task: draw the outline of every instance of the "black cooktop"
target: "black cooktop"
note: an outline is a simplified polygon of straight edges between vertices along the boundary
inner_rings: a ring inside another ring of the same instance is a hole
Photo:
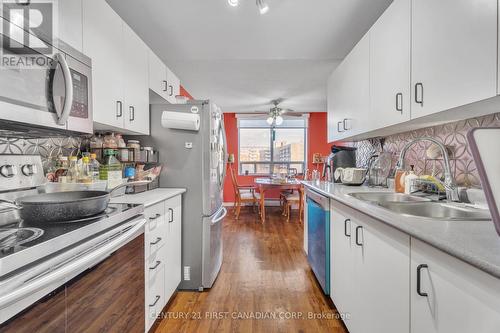
[[[107,209],[103,213],[93,216],[77,220],[67,221],[63,221],[55,223],[45,223],[41,224],[34,221],[25,221],[14,218],[11,211],[0,213],[0,222],[8,223],[4,225],[0,224],[0,259],[34,246],[51,241],[55,241],[76,230],[101,222],[106,219],[115,218],[140,205],[126,204],[109,204]],[[82,240],[89,236],[89,232],[82,232],[80,237],[72,236],[75,242]]]

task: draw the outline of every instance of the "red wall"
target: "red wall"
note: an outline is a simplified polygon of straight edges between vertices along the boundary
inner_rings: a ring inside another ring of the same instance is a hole
[[[308,159],[308,169],[313,169],[312,159],[313,153],[319,153],[326,156],[330,150],[330,145],[327,141],[327,115],[325,111],[320,113],[311,113],[309,119],[307,159]],[[228,146],[228,153],[235,155],[235,162],[233,166],[235,172],[237,172],[238,154],[238,134],[236,114],[234,113],[224,113],[225,124]],[[225,180],[224,189],[224,202],[234,202],[234,192],[231,179],[229,173]],[[238,185],[253,185],[254,179],[260,176],[245,176],[237,175]],[[266,197],[274,198],[278,198],[278,193],[266,193]]]
[[[193,98],[187,90],[185,90],[185,89],[181,84],[180,89],[180,95],[188,98],[189,99],[193,99]]]

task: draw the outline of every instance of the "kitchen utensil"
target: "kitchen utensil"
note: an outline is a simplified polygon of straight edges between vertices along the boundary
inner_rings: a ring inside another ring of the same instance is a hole
[[[132,186],[145,185],[152,182],[148,180],[146,181],[140,181],[125,183],[117,186],[109,191],[74,191],[54,193],[46,193],[18,198],[14,202],[6,200],[0,199],[0,203],[6,204],[8,206],[19,210],[21,219],[38,223],[64,223],[64,222],[96,215],[104,211],[107,207],[111,197],[117,190],[127,186]]]
[[[376,158],[370,166],[368,175],[369,181],[369,186],[387,186],[387,179],[389,176],[392,164],[392,154],[387,152],[382,152]]]

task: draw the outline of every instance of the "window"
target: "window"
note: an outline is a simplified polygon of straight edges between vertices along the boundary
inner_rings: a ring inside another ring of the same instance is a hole
[[[291,173],[295,172],[299,174],[303,173],[305,168],[306,156],[307,118],[294,118],[285,120],[282,125],[272,128],[266,123],[265,119],[249,118],[238,119],[239,135],[239,173],[249,175],[262,174]]]

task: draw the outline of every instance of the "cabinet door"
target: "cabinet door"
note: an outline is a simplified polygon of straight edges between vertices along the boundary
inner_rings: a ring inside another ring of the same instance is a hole
[[[181,281],[181,260],[182,230],[182,221],[181,196],[178,196],[166,201],[166,207],[168,227],[168,233],[166,247],[168,248],[166,264],[169,270],[166,274],[166,280],[165,299],[168,301],[177,288]]]
[[[409,333],[410,311],[409,289],[410,245],[410,240],[409,236],[400,232],[393,228],[373,220],[362,222],[359,216],[357,222],[353,225],[352,236],[355,249],[354,261],[355,265],[354,274],[358,280],[357,287],[359,291],[358,303],[358,315],[352,319],[356,324],[356,330],[352,330],[352,333],[360,332]]]
[[[166,100],[168,94],[167,69],[165,65],[157,55],[153,51],[149,50],[148,54],[149,76],[149,89],[161,97]]]
[[[345,323],[349,330],[355,333],[354,328],[357,313],[355,308],[358,301],[358,287],[356,282],[357,278],[354,273],[353,251],[354,251],[352,238],[353,222],[347,215],[342,213],[337,207],[332,205],[331,214],[331,221],[332,225],[331,232],[331,242],[330,253],[331,262],[330,266],[331,272],[331,284],[330,296],[336,307],[339,312],[345,314],[350,314],[351,318],[346,318]]]
[[[374,25],[370,31],[370,112],[366,115],[369,121],[367,130],[373,130],[410,120],[410,34],[411,0],[395,0]]]
[[[83,51],[83,43],[82,36],[83,32],[82,11],[82,0],[64,0],[58,2],[59,19],[58,22],[58,38],[75,49],[81,52]]]
[[[173,104],[177,103],[176,102],[176,96],[180,94],[180,81],[178,77],[167,67],[167,78],[168,86],[167,97],[167,101]]]
[[[85,0],[83,3],[83,45],[84,53],[92,58],[93,106],[93,118],[96,123],[119,128],[123,128],[124,124],[125,108],[123,99],[124,93],[122,72],[124,67],[123,41],[123,23],[121,19],[105,1],[101,0]]]
[[[149,84],[148,71],[148,49],[146,45],[125,22],[123,24],[123,40],[127,42],[123,46],[123,56],[125,61],[125,65],[123,69],[124,83],[124,96],[126,109],[124,113],[125,117],[125,124],[124,128],[135,133],[149,135],[149,92],[148,88]]]
[[[497,64],[497,0],[412,0],[412,118],[416,118],[488,98],[496,96]]]
[[[500,325],[500,280],[469,265],[431,246],[412,238],[411,247],[411,333],[444,333],[467,332],[495,333],[499,331]],[[421,282],[420,291],[418,287],[418,278]],[[419,295],[418,291],[422,294],[427,294],[427,296]],[[416,273],[420,266],[420,274]]]
[[[367,118],[369,111],[369,95],[370,91],[369,86],[369,45],[369,34],[366,34],[358,43],[340,65],[334,73],[329,86],[328,102],[331,104],[328,106],[329,120],[329,141],[335,141],[361,133],[369,126],[369,121]]]

